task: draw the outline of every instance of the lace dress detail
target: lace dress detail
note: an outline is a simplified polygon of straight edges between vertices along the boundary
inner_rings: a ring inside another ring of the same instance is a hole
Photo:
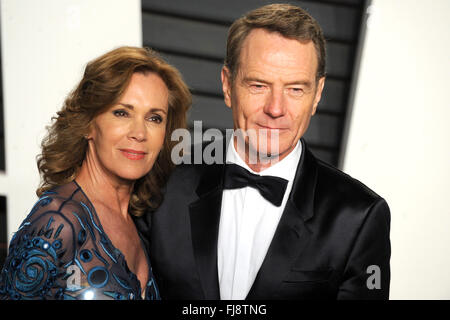
[[[34,206],[11,240],[8,255],[0,275],[0,299],[108,299],[127,300],[142,299],[140,282],[135,274],[129,270],[124,255],[115,248],[103,229],[93,206],[78,184],[75,181],[44,193]],[[148,279],[144,298],[150,300],[159,300],[160,296],[153,275],[147,252],[145,251],[149,268]]]

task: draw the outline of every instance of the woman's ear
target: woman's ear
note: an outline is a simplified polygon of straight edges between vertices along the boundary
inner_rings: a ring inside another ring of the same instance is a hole
[[[85,134],[83,135],[84,139],[89,140],[94,136],[95,132],[95,118],[91,120],[88,126]]]

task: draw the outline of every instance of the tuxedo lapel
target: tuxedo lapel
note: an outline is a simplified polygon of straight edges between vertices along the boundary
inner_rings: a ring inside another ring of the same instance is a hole
[[[284,210],[265,258],[246,299],[277,299],[276,293],[286,275],[290,270],[292,265],[302,252],[307,245],[311,235],[311,230],[307,228],[305,222],[313,216],[314,212],[314,193],[316,181],[317,169],[314,157],[307,148],[302,138],[302,155],[297,168],[296,175],[294,179],[292,190]]]
[[[198,270],[205,296],[205,299],[216,300],[220,299],[220,294],[217,267],[217,246],[222,195],[222,177],[223,165],[207,165],[196,191],[199,199],[191,204],[189,208],[190,212],[191,231],[194,254]]]

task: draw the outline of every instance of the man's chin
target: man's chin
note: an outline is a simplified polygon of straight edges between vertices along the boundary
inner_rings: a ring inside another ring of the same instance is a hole
[[[295,146],[282,140],[277,134],[269,138],[267,135],[256,135],[253,130],[253,134],[249,134],[244,136],[240,135],[236,136],[235,145],[236,151],[241,155],[245,154],[247,159],[253,159],[252,162],[256,161],[261,162],[276,162],[282,159],[293,150]],[[247,132],[252,132],[251,130]]]
[[[254,159],[257,158],[261,163],[270,162],[275,163],[279,161],[287,155],[293,149],[289,148],[285,148],[281,149],[276,146],[275,147],[263,145],[257,146],[252,146],[250,145],[248,151],[249,149],[249,156]]]
[[[269,147],[268,146],[267,151],[262,150],[259,154],[261,160],[276,162],[280,161],[288,155],[295,148],[295,144],[294,146],[284,147],[279,148],[278,146],[277,146],[273,148]]]

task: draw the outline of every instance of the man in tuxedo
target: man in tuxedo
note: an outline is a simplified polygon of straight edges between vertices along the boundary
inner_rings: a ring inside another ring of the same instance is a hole
[[[302,138],[317,107],[324,87],[325,75],[325,41],[320,27],[312,17],[299,7],[288,5],[269,5],[252,11],[234,22],[229,31],[225,64],[221,73],[225,104],[232,109],[234,129],[256,132],[257,139],[244,138],[244,148],[238,148],[238,137],[232,137],[226,150],[226,163],[178,166],[168,182],[164,201],[160,207],[146,216],[153,271],[163,299],[385,299],[389,296],[390,269],[390,212],[385,200],[361,183],[335,168],[315,158]],[[252,155],[256,155],[256,161],[252,161]]]

